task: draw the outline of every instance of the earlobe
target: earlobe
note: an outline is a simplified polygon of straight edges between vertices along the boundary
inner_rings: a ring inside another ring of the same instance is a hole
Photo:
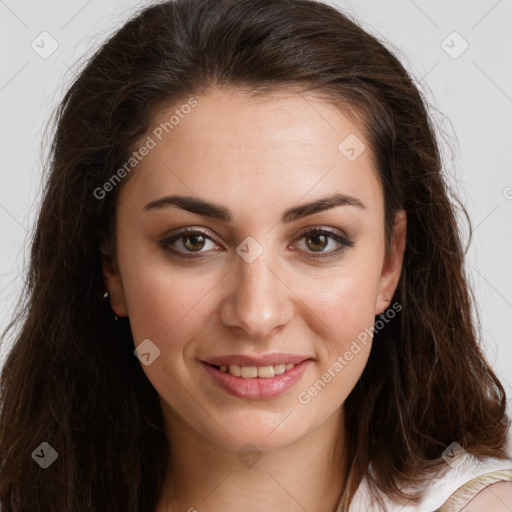
[[[399,210],[395,216],[393,235],[390,251],[384,263],[380,279],[375,311],[375,315],[378,315],[385,311],[398,285],[402,269],[403,259],[406,244],[407,218],[405,210]]]
[[[118,267],[114,259],[102,250],[101,252],[103,280],[107,291],[109,292],[110,305],[115,314],[119,317],[126,317],[128,314],[123,286]]]

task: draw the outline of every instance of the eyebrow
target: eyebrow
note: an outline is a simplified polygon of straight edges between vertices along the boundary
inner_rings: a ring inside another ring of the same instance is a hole
[[[147,204],[143,210],[146,211],[159,210],[163,208],[174,206],[196,214],[220,220],[227,223],[231,223],[233,219],[233,215],[228,208],[194,196],[170,195],[158,199]],[[319,199],[309,203],[299,205],[286,210],[283,215],[281,221],[286,224],[302,218],[311,215],[340,206],[351,206],[365,210],[366,206],[358,199],[352,196],[337,193],[333,195]]]

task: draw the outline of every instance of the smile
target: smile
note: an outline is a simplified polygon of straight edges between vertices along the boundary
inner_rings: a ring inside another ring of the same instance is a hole
[[[313,361],[310,358],[295,364],[291,363],[260,366],[244,366],[232,364],[228,365],[222,364],[216,365],[201,361],[202,366],[212,378],[217,387],[235,397],[253,400],[269,399],[277,397],[294,387],[302,377],[307,368]]]

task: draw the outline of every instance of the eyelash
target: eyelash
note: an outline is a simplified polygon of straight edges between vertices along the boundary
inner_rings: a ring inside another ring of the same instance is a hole
[[[354,242],[334,232],[319,228],[310,228],[302,232],[297,238],[298,239],[308,236],[324,235],[337,242],[341,246],[337,249],[326,253],[318,253],[317,255],[303,256],[308,259],[328,258],[343,253],[346,249],[354,246]],[[170,247],[173,242],[192,234],[201,235],[210,240],[214,241],[206,232],[196,228],[186,228],[169,238],[163,240],[159,243],[165,250],[179,257],[191,259],[198,258],[202,258],[201,253],[182,252]]]

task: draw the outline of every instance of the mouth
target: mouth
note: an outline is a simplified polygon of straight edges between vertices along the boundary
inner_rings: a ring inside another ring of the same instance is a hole
[[[297,384],[302,377],[308,366],[313,362],[313,358],[292,356],[277,358],[273,356],[271,365],[268,357],[257,359],[238,356],[228,356],[217,360],[201,361],[202,365],[220,389],[236,397],[252,400],[267,399],[277,397]]]

